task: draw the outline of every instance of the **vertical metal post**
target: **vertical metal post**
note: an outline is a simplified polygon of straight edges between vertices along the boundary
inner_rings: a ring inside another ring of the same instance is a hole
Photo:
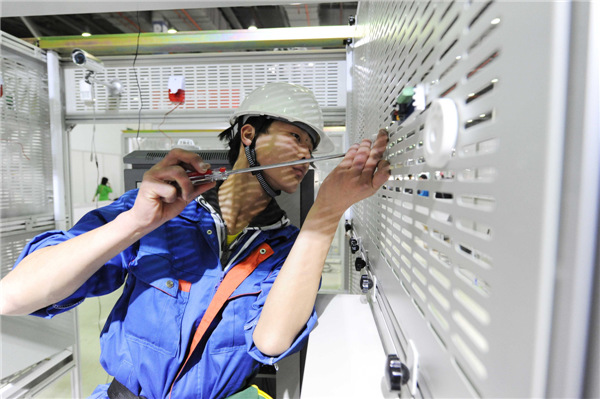
[[[568,111],[565,132],[565,154],[560,236],[554,302],[554,315],[546,391],[544,397],[585,397],[586,382],[598,381],[596,375],[589,369],[594,355],[589,338],[598,333],[591,324],[594,298],[593,292],[597,265],[598,224],[600,189],[600,171],[599,167],[600,145],[598,109],[600,105],[599,86],[600,56],[598,36],[600,30],[595,22],[600,15],[600,7],[593,2],[572,2],[570,49]]]
[[[69,167],[69,143],[64,124],[64,117],[62,104],[60,67],[58,53],[48,50],[47,57],[49,108],[53,170],[54,215],[56,228],[65,230],[71,227],[72,214]],[[73,309],[74,331],[74,341],[72,349],[75,366],[71,373],[71,390],[73,399],[81,397],[81,378],[79,354],[79,340],[77,311]]]
[[[47,56],[48,80],[50,122],[53,165],[54,216],[57,229],[66,229],[70,227],[71,215],[70,185],[69,182],[69,147],[68,138],[65,131],[63,110],[62,106],[61,85],[60,70],[58,54],[52,51],[48,51]]]

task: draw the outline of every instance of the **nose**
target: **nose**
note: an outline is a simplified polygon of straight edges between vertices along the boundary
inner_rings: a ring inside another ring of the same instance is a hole
[[[302,159],[312,157],[312,153],[311,148],[312,148],[309,144],[303,143],[299,145],[299,150],[298,152]]]

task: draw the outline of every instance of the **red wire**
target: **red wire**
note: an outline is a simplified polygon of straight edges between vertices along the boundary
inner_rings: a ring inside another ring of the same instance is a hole
[[[157,129],[159,131],[166,137],[171,141],[171,145],[173,141],[162,129],[161,131],[161,127],[164,123],[168,115],[177,109],[183,102],[179,102],[179,103],[165,114],[162,121],[161,122],[158,126]]]
[[[311,26],[310,21],[309,13],[308,9],[308,5],[305,4],[304,7],[305,5],[305,9],[307,20],[308,27],[309,26]]]
[[[6,139],[0,139],[3,141],[10,143],[16,144],[20,146],[21,148],[22,155],[28,160],[30,161],[31,160],[26,154],[24,150],[24,147],[22,143],[13,141]]]
[[[193,24],[198,30],[202,30],[201,28],[196,22],[189,14],[185,9],[181,9],[181,10],[186,16]]]
[[[143,32],[138,24],[137,24],[126,16],[121,12],[117,12],[117,14],[127,21],[129,23],[135,27],[136,32]]]

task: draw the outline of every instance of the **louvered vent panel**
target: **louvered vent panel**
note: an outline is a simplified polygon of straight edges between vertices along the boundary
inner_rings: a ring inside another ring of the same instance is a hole
[[[12,50],[3,47],[2,61],[3,95],[0,99],[1,170],[0,175],[2,182],[0,189],[0,214],[3,219],[53,212],[52,185],[52,170],[47,75],[44,64],[40,66],[38,62],[15,56]]]
[[[255,62],[214,63],[191,65],[167,65],[124,67],[107,67],[105,71],[96,75],[97,79],[108,82],[115,79],[123,84],[124,90],[120,98],[108,97],[106,87],[96,84],[97,113],[110,114],[137,113],[139,109],[164,112],[171,110],[173,106],[168,97],[168,80],[170,76],[185,76],[185,102],[177,109],[193,111],[230,110],[238,107],[241,102],[253,89],[269,82],[284,81],[301,85],[312,89],[321,107],[344,108],[346,99],[345,61],[317,61],[259,63]],[[68,90],[66,100],[67,118],[77,116],[92,114],[92,108],[81,101],[80,90],[80,82],[85,76],[85,71],[81,69],[65,69],[65,79],[72,90]]]
[[[353,54],[353,92],[349,102],[349,130],[353,143],[376,132],[380,127],[388,127],[391,135],[386,157],[393,167],[390,179],[376,195],[354,207],[356,231],[364,241],[379,287],[389,302],[401,331],[398,335],[413,340],[421,354],[421,382],[436,396],[528,397],[543,385],[534,375],[545,365],[543,351],[545,324],[549,309],[539,299],[548,293],[544,282],[551,270],[544,257],[552,253],[551,242],[543,240],[544,232],[558,221],[543,212],[557,205],[557,195],[546,195],[553,190],[552,173],[560,170],[560,153],[554,152],[553,140],[560,141],[552,124],[552,101],[555,84],[550,74],[554,48],[549,34],[558,26],[547,26],[557,13],[553,2],[381,2],[361,2],[357,20],[361,37],[355,42]],[[427,109],[413,112],[407,119],[396,120],[395,101],[405,88],[423,89],[427,108],[434,99],[449,98],[456,103],[459,119],[458,138],[449,162],[442,169],[429,166],[424,148]]]

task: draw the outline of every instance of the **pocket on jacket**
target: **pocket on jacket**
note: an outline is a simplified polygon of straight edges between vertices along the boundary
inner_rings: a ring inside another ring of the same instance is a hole
[[[180,290],[178,278],[170,260],[158,255],[145,255],[138,258],[134,265],[130,267],[130,274],[128,284],[134,284],[130,290],[129,307],[124,321],[127,338],[131,343],[144,346],[170,356],[175,356],[180,346],[181,330],[183,315],[189,296],[187,292]]]

